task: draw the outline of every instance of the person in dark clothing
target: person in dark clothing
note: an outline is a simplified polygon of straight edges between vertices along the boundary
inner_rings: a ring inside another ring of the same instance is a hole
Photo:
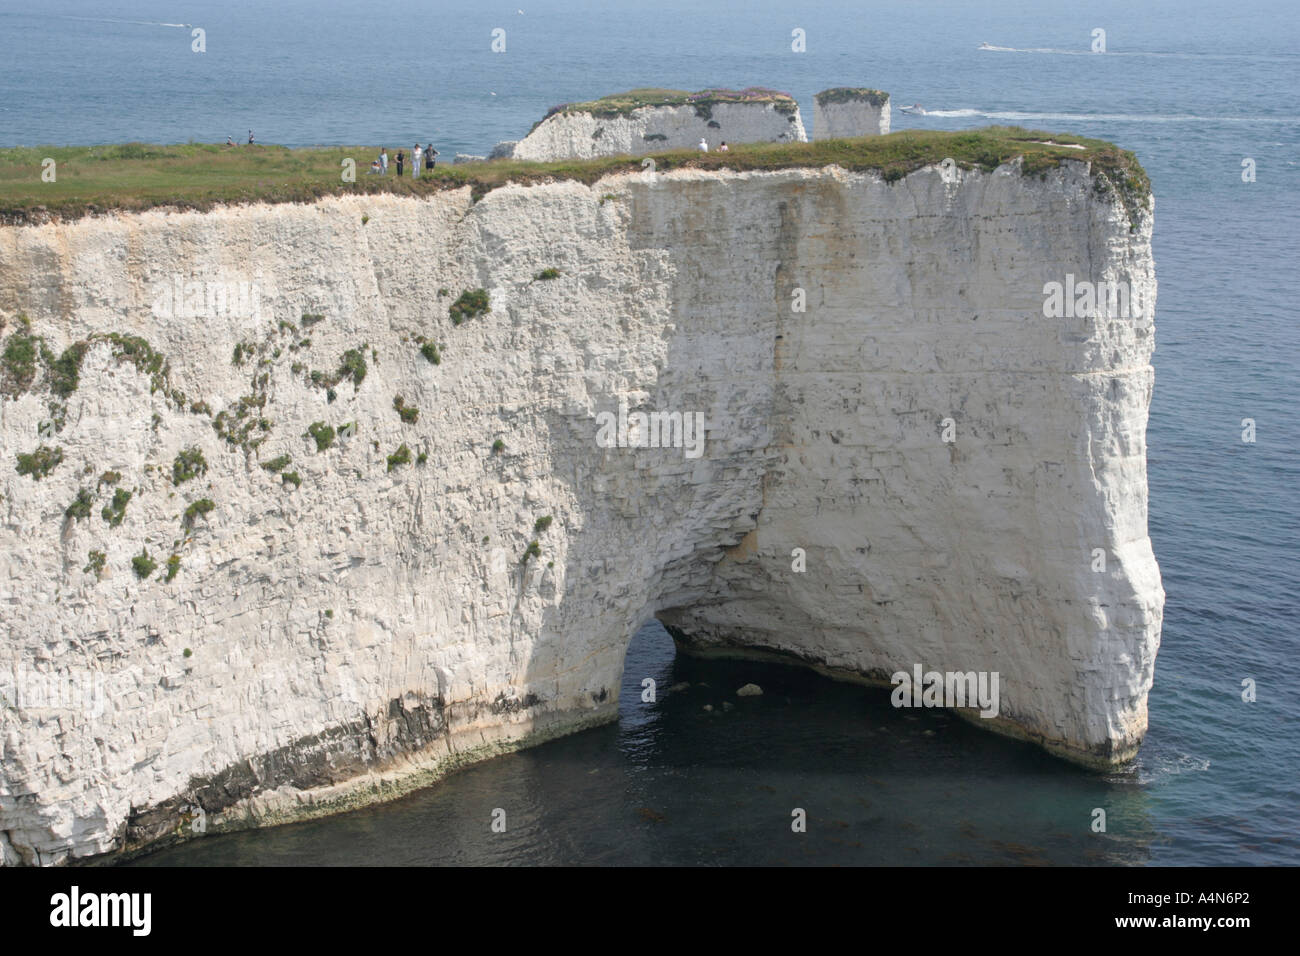
[[[403,175],[404,161],[405,157],[403,152],[399,150],[395,157],[397,175],[399,178]]]
[[[425,153],[425,167],[426,171],[435,169],[435,156],[439,154],[433,147],[431,141],[426,148]]]

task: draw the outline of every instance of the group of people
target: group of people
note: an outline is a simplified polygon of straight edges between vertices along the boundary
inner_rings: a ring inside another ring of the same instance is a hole
[[[425,148],[417,142],[410,154],[412,178],[419,178],[421,166],[427,171],[432,171],[435,167],[435,158],[439,153],[430,142]],[[381,147],[379,157],[372,162],[370,170],[371,174],[387,175],[389,166],[389,157],[385,148]],[[395,157],[396,173],[399,177],[403,175],[407,158],[405,153],[399,149]]]
[[[705,153],[709,152],[709,146],[706,139],[702,137],[697,147],[700,151]],[[722,141],[718,151],[722,152],[729,151],[729,148],[726,141]]]

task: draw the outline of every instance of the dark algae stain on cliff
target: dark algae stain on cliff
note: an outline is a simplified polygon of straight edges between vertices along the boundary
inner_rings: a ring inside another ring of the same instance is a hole
[[[366,161],[377,149],[368,146],[297,149],[258,146],[230,152],[211,145],[191,144],[127,149],[123,147],[10,148],[0,150],[0,223],[17,224],[161,207],[192,211],[253,202],[310,202],[329,195],[388,194],[418,196],[469,186],[476,200],[505,183],[531,184],[567,180],[591,184],[613,173],[641,173],[643,157],[618,156],[541,163],[508,159],[455,166],[439,166],[421,179],[359,176],[354,183],[341,182],[339,171],[343,160]],[[657,172],[686,168],[759,172],[834,165],[857,172],[876,171],[891,183],[918,169],[952,158],[960,168],[990,170],[1021,156],[1025,175],[1041,174],[1068,160],[1089,162],[1101,194],[1113,187],[1131,217],[1149,205],[1150,182],[1134,154],[1101,140],[1008,127],[995,126],[959,132],[908,130],[881,136],[811,142],[737,144],[727,153],[674,150],[654,154]],[[57,182],[34,185],[29,169],[39,169],[42,155],[56,159],[61,173]]]
[[[192,779],[183,793],[153,806],[134,808],[126,821],[123,846],[128,854],[147,846],[163,846],[193,835],[184,825],[188,815],[200,807],[204,814],[215,814],[253,796],[287,786],[307,790],[349,780],[369,771],[379,771],[401,756],[421,750],[445,734],[444,704],[440,698],[409,696],[390,700],[383,715],[362,714],[358,719],[300,739],[269,752],[240,761],[211,776]]]

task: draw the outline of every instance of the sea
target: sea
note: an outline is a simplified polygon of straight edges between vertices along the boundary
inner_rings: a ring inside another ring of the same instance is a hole
[[[384,144],[390,151],[433,140],[444,159],[522,137],[550,106],[637,87],[767,86],[796,95],[810,125],[812,94],[829,86],[872,86],[892,93],[894,130],[1016,125],[1108,139],[1136,152],[1154,182],[1157,280],[1155,388],[1149,426],[1150,533],[1168,594],[1146,739],[1135,762],[1112,773],[1087,772],[938,712],[893,710],[886,691],[846,685],[782,666],[680,658],[657,623],[636,633],[626,663],[619,722],[461,770],[430,788],[389,804],[270,830],[208,836],[137,860],[137,865],[574,864],[1119,865],[1300,864],[1300,521],[1300,309],[1300,8],[1291,0],[841,2],[528,0],[332,0],[2,3],[0,7],[0,146],[123,142],[256,141],[294,146]],[[642,679],[691,687],[642,704]],[[764,695],[738,701],[733,690],[753,681]],[[904,116],[898,107],[916,102],[927,112]],[[1105,832],[1094,830],[1097,808],[1106,810]]]

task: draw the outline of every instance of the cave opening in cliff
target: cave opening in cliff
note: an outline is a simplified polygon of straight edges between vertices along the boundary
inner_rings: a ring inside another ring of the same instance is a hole
[[[659,620],[651,619],[635,631],[631,637],[625,654],[619,705],[620,721],[628,720],[670,692],[673,687],[681,683],[674,674],[678,660],[675,643]]]

